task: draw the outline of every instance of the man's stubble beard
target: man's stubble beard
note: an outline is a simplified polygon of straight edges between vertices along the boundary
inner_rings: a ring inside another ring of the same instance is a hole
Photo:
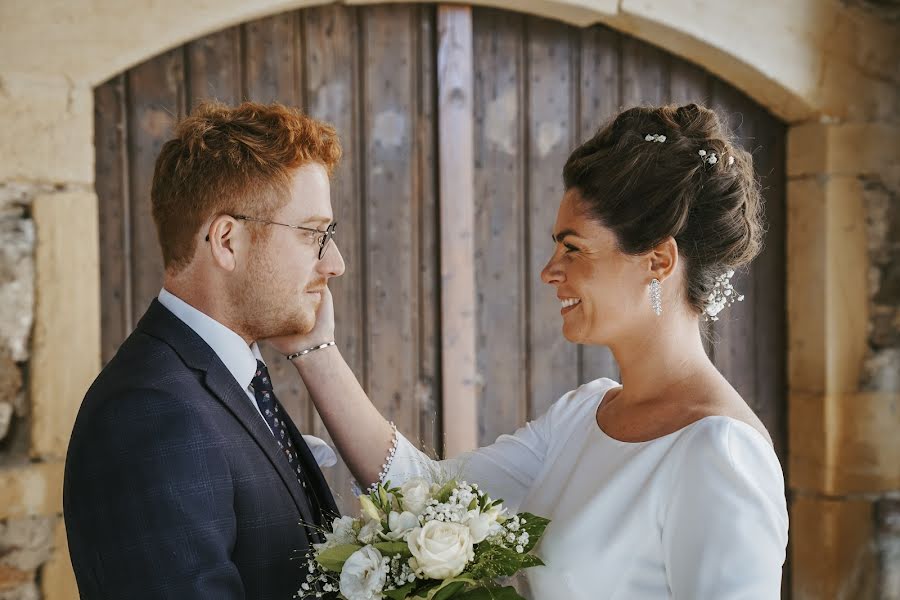
[[[236,322],[240,323],[244,333],[255,341],[273,337],[305,334],[312,330],[315,324],[315,307],[304,306],[304,293],[298,291],[295,285],[279,277],[279,273],[270,268],[265,262],[257,259],[252,261],[249,272],[252,273],[252,280],[241,284],[233,296],[237,299]]]

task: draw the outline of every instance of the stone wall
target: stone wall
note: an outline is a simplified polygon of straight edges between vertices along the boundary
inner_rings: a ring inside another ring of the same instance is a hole
[[[30,215],[31,190],[26,186],[0,185],[0,467],[28,462],[28,406],[24,387],[32,327],[34,294],[34,254],[35,236],[34,223]],[[53,517],[31,517],[33,518],[0,520],[0,600],[38,598],[35,582],[35,572],[50,556]]]
[[[877,392],[897,394],[900,390],[900,167],[862,179],[867,215],[869,266],[870,327],[869,332],[869,349],[861,387]],[[877,496],[875,500],[874,513],[875,518],[873,548],[876,559],[878,597],[884,600],[900,600],[900,489]],[[900,463],[895,466],[900,471]]]

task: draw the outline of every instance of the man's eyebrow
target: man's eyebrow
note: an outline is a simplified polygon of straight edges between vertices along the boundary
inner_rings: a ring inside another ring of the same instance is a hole
[[[332,220],[330,217],[322,216],[313,216],[302,221],[306,225],[326,225],[330,224]]]
[[[565,237],[571,236],[580,237],[576,231],[572,229],[565,229],[555,234],[551,234],[553,241],[557,243],[561,243]]]

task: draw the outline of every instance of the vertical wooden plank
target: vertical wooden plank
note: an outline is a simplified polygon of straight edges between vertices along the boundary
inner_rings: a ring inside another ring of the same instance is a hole
[[[422,4],[418,7],[414,15],[416,30],[413,68],[415,97],[414,107],[415,141],[413,192],[415,216],[417,225],[418,307],[416,316],[417,344],[417,375],[414,404],[410,409],[418,412],[419,436],[423,446],[438,456],[446,453],[442,443],[441,422],[443,406],[441,364],[442,332],[440,306],[441,283],[439,254],[440,250],[439,213],[437,170],[436,88],[437,68],[434,50],[436,43],[436,12],[434,6]]]
[[[691,103],[707,106],[711,105],[712,83],[710,75],[699,67],[673,55],[668,55],[669,64],[668,71],[670,92],[668,101],[677,105],[683,105]],[[715,348],[712,337],[711,324],[701,320],[700,327],[703,337],[704,347],[711,359],[715,360]]]
[[[264,103],[279,102],[288,105],[299,104],[297,73],[304,60],[302,48],[297,42],[298,36],[297,28],[302,12],[294,11],[249,22],[241,26],[241,63],[243,99]],[[314,431],[312,421],[314,412],[308,392],[292,366],[272,348],[266,345],[261,349],[280,400],[300,430],[306,433]]]
[[[130,281],[130,267],[131,245],[127,225],[129,221],[128,158],[126,151],[126,110],[125,77],[121,74],[95,88],[94,105],[96,160],[95,166],[100,250],[101,337],[101,356],[104,364],[112,357],[133,327]]]
[[[476,235],[476,275],[479,313],[478,366],[482,385],[479,403],[479,445],[491,444],[500,434],[512,432],[524,423],[527,415],[526,346],[526,283],[534,273],[526,273],[525,214],[525,160],[523,92],[524,86],[524,20],[522,16],[499,10],[476,8],[473,14],[475,72],[474,137]]]
[[[186,47],[187,66],[186,71],[186,84],[188,95],[188,106],[193,107],[202,100],[217,100],[232,106],[240,102],[241,94],[241,51],[240,42],[241,34],[239,26],[218,32],[188,43]]]
[[[539,274],[554,249],[551,237],[559,203],[563,193],[561,169],[573,145],[575,124],[572,40],[578,39],[572,28],[557,22],[530,17],[527,22],[528,40],[528,97],[529,162],[528,166],[529,244],[529,363],[528,372],[530,391],[529,418],[540,415],[563,394],[578,385],[578,364],[577,347],[564,339],[561,330],[560,308],[554,289],[541,281]]]
[[[622,77],[621,102],[623,108],[628,108],[639,105],[660,105],[666,103],[669,97],[668,80],[666,70],[667,64],[666,55],[656,47],[631,37],[623,35],[621,45]]]
[[[475,359],[476,313],[474,247],[473,83],[472,15],[470,7],[440,5],[437,10],[438,44],[438,104],[440,243],[442,294],[441,311],[443,328],[442,343],[442,397],[452,403],[452,410],[442,410],[445,453],[452,456],[477,448],[477,379]]]
[[[243,91],[244,99],[264,103],[278,102],[288,105],[303,106],[303,100],[300,93],[302,85],[302,68],[303,60],[297,31],[302,12],[295,11],[280,14],[243,24],[243,68],[244,72]]]
[[[761,341],[753,321],[753,311],[756,300],[755,286],[757,279],[753,265],[748,269],[737,270],[731,282],[739,294],[745,295],[745,300],[735,304],[721,313],[713,326],[716,347],[714,355],[717,367],[754,410],[758,409],[758,400],[756,390],[756,360],[755,346]],[[753,153],[757,143],[755,137],[754,108],[747,98],[717,79],[713,84],[713,105],[723,120],[732,130],[745,150]]]
[[[785,185],[785,126],[767,114],[761,114],[757,120],[758,149],[754,156],[754,163],[761,182],[765,204],[765,218],[768,229],[763,250],[754,263],[754,269],[757,280],[753,310],[754,327],[759,332],[755,351],[758,413],[775,441],[775,448],[783,466],[787,468],[786,453],[787,435],[786,402],[787,393],[786,354],[787,341],[786,288],[786,220]]]
[[[183,76],[183,49],[179,48],[158,56],[132,69],[126,76],[129,100],[127,141],[129,161],[130,228],[132,243],[132,303],[135,320],[144,313],[152,299],[158,295],[162,283],[163,263],[155,226],[152,219],[150,193],[155,162],[163,144],[171,138],[174,124],[184,113],[186,103]]]
[[[676,56],[668,56],[669,62],[668,72],[669,78],[669,94],[668,101],[677,105],[683,105],[691,103],[708,106],[711,100],[711,84],[709,74],[703,69]]]
[[[364,184],[366,235],[366,319],[369,325],[366,353],[369,358],[366,377],[370,396],[383,415],[392,420],[412,441],[419,438],[419,421],[416,406],[416,317],[418,310],[418,254],[413,205],[413,166],[415,162],[414,84],[412,57],[417,50],[414,31],[416,7],[392,5],[368,7],[362,11],[362,69],[364,102],[362,136],[365,140],[365,158]]]
[[[621,66],[619,49],[620,35],[606,27],[598,25],[581,30],[580,72],[579,90],[578,143],[585,141],[594,135],[606,122],[617,114],[619,109],[620,75]],[[617,379],[619,375],[619,369],[609,348],[604,346],[580,346],[579,384],[602,377]]]
[[[331,191],[334,216],[339,228],[334,242],[344,257],[346,268],[345,274],[329,283],[334,297],[337,328],[336,340],[351,369],[362,378],[364,371],[364,340],[366,325],[363,319],[363,223],[360,192],[359,99],[358,81],[359,71],[358,59],[359,51],[358,9],[337,5],[309,8],[303,12],[301,37],[303,41],[303,69],[307,76],[304,96],[309,99],[309,115],[334,125],[341,140],[343,157],[332,181]],[[341,460],[335,468],[326,470],[326,475],[341,509],[348,515],[354,508],[357,502],[349,493],[352,477]],[[315,435],[330,440],[320,418],[313,412],[311,424]]]

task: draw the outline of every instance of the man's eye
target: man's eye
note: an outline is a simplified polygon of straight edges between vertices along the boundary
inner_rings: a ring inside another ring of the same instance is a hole
[[[565,243],[567,244],[563,244],[567,251],[567,253],[570,252],[576,252],[580,249],[570,244]]]

